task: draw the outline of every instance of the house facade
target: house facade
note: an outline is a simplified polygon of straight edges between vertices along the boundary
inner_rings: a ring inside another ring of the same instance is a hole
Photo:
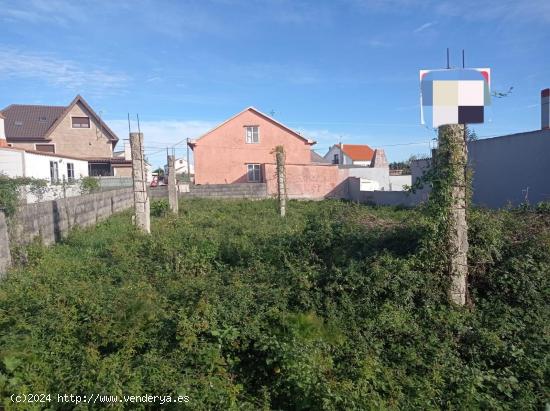
[[[118,137],[105,123],[81,96],[77,95],[68,106],[25,105],[15,104],[9,106],[0,111],[4,119],[5,136],[9,146],[16,148],[53,154],[76,157],[89,161],[89,175],[130,175],[128,168],[132,162],[122,162],[118,159],[113,159],[113,150],[118,141]]]
[[[195,178],[195,184],[225,184],[251,182],[266,182],[265,165],[275,163],[274,151],[275,147],[281,145],[285,148],[286,156],[286,164],[303,165],[311,164],[311,147],[316,142],[306,138],[253,107],[249,107],[197,139],[188,142],[194,154]]]
[[[367,145],[362,145],[344,144],[340,143],[331,147],[325,156],[324,155],[325,160],[329,161],[333,164],[344,165],[366,166],[366,167],[370,166],[374,155],[374,150]]]
[[[88,162],[79,158],[68,156],[18,148],[8,147],[0,147],[0,169],[1,173],[10,177],[30,177],[45,180],[53,184],[64,182],[71,182],[82,178],[88,176]]]

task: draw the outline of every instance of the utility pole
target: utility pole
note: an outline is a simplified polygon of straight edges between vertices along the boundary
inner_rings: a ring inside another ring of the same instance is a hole
[[[275,148],[276,158],[277,181],[278,195],[280,216],[285,218],[286,212],[286,185],[285,162],[285,155],[284,146],[278,146]]]
[[[467,260],[468,248],[468,227],[466,217],[466,208],[468,203],[467,180],[467,159],[466,126],[462,124],[441,125],[438,130],[438,141],[439,145],[436,166],[448,176],[448,187],[440,187],[447,192],[440,195],[448,195],[450,199],[446,202],[448,219],[446,229],[446,241],[449,265],[448,269],[451,279],[450,298],[456,305],[465,305],[466,301],[468,268]]]
[[[168,171],[168,195],[170,208],[173,213],[177,215],[178,213],[178,197],[176,180],[175,163],[175,155],[167,155]]]
[[[137,133],[130,133],[130,141],[132,157],[132,171],[134,198],[135,220],[136,226],[143,231],[150,234],[150,207],[146,181],[146,174],[144,164],[143,133],[139,132]]]

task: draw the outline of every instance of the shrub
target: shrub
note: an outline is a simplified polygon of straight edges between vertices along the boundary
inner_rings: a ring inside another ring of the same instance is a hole
[[[90,176],[86,176],[81,178],[79,184],[80,184],[81,192],[84,193],[89,193],[96,192],[100,190],[100,183],[98,178]]]
[[[72,231],[63,243],[46,249],[35,243],[27,265],[11,272],[0,288],[0,393],[6,405],[13,392],[100,392],[115,395],[139,393],[189,395],[188,409],[351,409],[542,409],[549,398],[547,357],[550,285],[550,216],[531,212],[474,210],[471,219],[472,308],[457,309],[448,304],[445,279],[422,250],[431,222],[418,211],[356,205],[334,201],[289,203],[287,218],[279,219],[275,201],[185,200],[185,215],[156,220],[149,237],[130,224],[130,212],[115,216],[91,229]]]
[[[155,200],[151,202],[150,208],[150,212],[152,216],[158,217],[162,217],[166,215],[170,209],[168,201],[164,199],[160,199],[162,200]]]

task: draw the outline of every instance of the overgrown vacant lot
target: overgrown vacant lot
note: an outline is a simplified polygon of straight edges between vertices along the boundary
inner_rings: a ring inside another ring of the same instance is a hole
[[[181,202],[179,215],[154,218],[150,238],[136,232],[130,222],[130,213],[119,215],[93,229],[75,231],[61,244],[47,249],[35,244],[28,249],[28,265],[12,272],[0,286],[0,388],[3,398],[12,393],[102,393],[114,395],[179,394],[190,396],[189,409],[305,409],[309,410],[378,409],[541,409],[549,399],[549,383],[550,214],[540,212],[471,212],[471,305],[464,309],[452,308],[446,300],[446,280],[431,246],[430,221],[422,212],[369,207],[338,202],[291,202],[287,219],[278,218],[275,201],[217,201],[195,200]]]

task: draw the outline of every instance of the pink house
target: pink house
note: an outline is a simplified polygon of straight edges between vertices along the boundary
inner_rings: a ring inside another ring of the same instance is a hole
[[[310,165],[312,161],[312,154],[311,147],[316,142],[303,137],[298,133],[252,107],[249,107],[216,127],[196,140],[189,141],[189,145],[194,152],[195,170],[195,184],[224,184],[250,182],[266,182],[269,178],[266,174],[266,164],[274,164],[274,156],[273,151],[276,146],[283,145],[286,151],[286,165]]]

